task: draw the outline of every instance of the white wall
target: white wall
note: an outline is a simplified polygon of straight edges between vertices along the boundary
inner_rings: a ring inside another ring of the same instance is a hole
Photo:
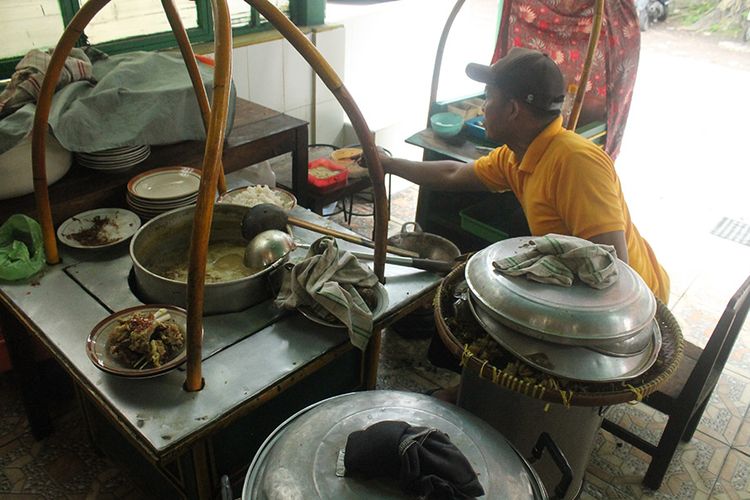
[[[308,63],[301,57],[290,43],[285,38],[233,49],[233,77],[238,96],[309,122],[309,142],[341,145],[343,134],[343,110],[330,92],[314,73]],[[345,41],[343,27],[317,31],[307,35],[340,77],[344,78]]]

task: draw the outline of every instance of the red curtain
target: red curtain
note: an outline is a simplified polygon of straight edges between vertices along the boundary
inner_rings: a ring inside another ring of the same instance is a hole
[[[594,56],[579,121],[580,126],[595,120],[607,122],[607,131],[605,149],[614,159],[618,154],[628,114],[638,66],[640,43],[640,32],[637,13],[633,0],[605,0],[603,21],[600,37]],[[503,0],[503,9],[498,38],[492,62],[496,61],[515,46],[527,47],[539,50],[547,54],[560,66],[567,83],[579,83],[593,22],[594,4],[591,0]]]

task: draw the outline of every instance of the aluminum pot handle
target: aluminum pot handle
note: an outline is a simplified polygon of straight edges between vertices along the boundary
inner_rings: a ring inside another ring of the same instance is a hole
[[[411,232],[417,233],[421,233],[423,232],[421,227],[420,226],[417,222],[407,222],[403,224],[400,232],[403,234]],[[409,226],[413,226],[413,230],[411,231],[408,230]]]
[[[554,462],[560,470],[562,474],[562,478],[555,488],[554,494],[551,498],[554,500],[564,498],[572,482],[573,476],[572,470],[568,461],[558,446],[547,432],[542,432],[539,437],[536,444],[532,450],[531,456],[528,460],[531,464],[541,458],[545,447],[547,448]]]

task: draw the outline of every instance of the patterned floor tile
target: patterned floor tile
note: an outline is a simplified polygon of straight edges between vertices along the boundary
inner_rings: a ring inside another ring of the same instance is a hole
[[[83,499],[87,498],[116,499],[132,498],[137,493],[137,498],[150,498],[130,481],[127,475],[109,460],[97,455],[89,444],[80,415],[76,412],[71,412],[55,419],[56,431],[44,441],[36,441],[28,432],[0,448],[0,496],[10,500],[30,498],[47,499]]]
[[[750,408],[744,418],[741,426],[732,444],[732,448],[749,456],[750,456]]]
[[[691,442],[682,444],[678,447],[661,487],[658,491],[652,491],[640,484],[651,459],[648,455],[602,430],[598,434],[594,450],[587,471],[619,491],[634,498],[650,497],[662,499],[673,498],[687,499],[708,498],[717,478],[729,450],[729,446],[701,432],[697,432]],[[607,417],[640,435],[651,442],[655,442],[664,424],[664,416],[641,404],[633,406],[620,404],[607,413]]]
[[[579,498],[579,500],[619,500],[639,498],[635,496],[631,496],[629,491],[621,491],[591,473],[587,472],[584,477],[584,480]]]
[[[726,444],[733,444],[750,405],[750,380],[727,370],[722,374],[705,410],[698,427],[699,430],[716,439]]]
[[[731,450],[720,472],[719,479],[714,487],[711,496],[712,499],[723,500],[746,499],[750,498],[750,457],[735,450]]]
[[[455,386],[459,381],[461,375],[435,366],[427,359],[427,351],[431,339],[406,339],[392,330],[385,331],[381,348],[381,366],[386,366],[393,369],[398,369],[411,371],[438,386],[445,388]]]

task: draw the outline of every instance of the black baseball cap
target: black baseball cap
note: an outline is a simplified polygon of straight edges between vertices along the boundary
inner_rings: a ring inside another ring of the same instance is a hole
[[[467,66],[466,73],[471,79],[483,83],[497,86],[515,98],[519,99],[536,108],[545,111],[561,111],[565,93],[563,76],[557,64],[544,53],[529,48],[514,47],[503,57],[490,66],[472,63]]]

